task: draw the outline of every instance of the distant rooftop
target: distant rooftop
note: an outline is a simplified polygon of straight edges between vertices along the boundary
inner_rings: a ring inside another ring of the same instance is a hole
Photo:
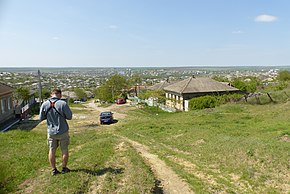
[[[168,86],[164,88],[165,91],[169,91],[181,94],[192,93],[198,93],[213,92],[232,91],[239,91],[238,89],[233,87],[214,80],[209,78],[200,78],[190,77],[190,78],[183,80]]]

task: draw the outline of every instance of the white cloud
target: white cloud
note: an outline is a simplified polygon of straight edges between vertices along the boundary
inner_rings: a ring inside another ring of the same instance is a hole
[[[233,33],[231,34],[243,34],[244,32],[240,30],[235,30],[231,32]]]
[[[113,29],[117,29],[119,27],[115,25],[109,25],[108,28]]]
[[[61,38],[59,37],[55,36],[50,39],[56,40],[59,40]]]
[[[263,14],[264,15],[260,15],[255,18],[255,21],[258,22],[275,22],[278,18],[275,16]]]

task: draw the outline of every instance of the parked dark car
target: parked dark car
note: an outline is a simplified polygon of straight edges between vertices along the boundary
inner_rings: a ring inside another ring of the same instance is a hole
[[[101,112],[100,117],[100,124],[109,123],[113,123],[113,113],[109,111],[107,112]]]
[[[118,98],[116,101],[116,104],[125,104],[126,102],[126,100],[122,98]]]

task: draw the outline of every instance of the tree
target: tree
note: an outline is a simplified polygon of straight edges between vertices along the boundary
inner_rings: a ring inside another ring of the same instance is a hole
[[[87,98],[87,96],[84,90],[80,88],[75,88],[74,91],[76,95],[77,98],[82,100],[86,100]]]
[[[142,83],[142,78],[138,75],[134,75],[130,78],[129,83],[130,85],[134,87],[136,97],[137,95],[138,97],[138,88],[137,90],[138,85],[141,85]]]
[[[144,93],[141,93],[140,96],[141,99],[147,99],[151,97],[157,100],[158,103],[160,103],[164,104],[166,100],[165,96],[165,92],[164,90],[160,90],[154,91],[149,90]]]
[[[27,88],[19,87],[21,88],[17,88],[14,93],[14,96],[17,101],[20,100],[22,100],[26,103],[30,98],[30,92],[28,88]]]
[[[43,89],[42,92],[42,99],[48,99],[49,98],[51,93],[50,92],[49,90],[45,89]],[[39,97],[39,93],[38,92],[33,95],[37,98]]]
[[[257,88],[259,82],[256,78],[250,77],[246,78],[250,80],[251,81],[245,81],[240,78],[241,79],[235,79],[231,84],[236,88],[243,92],[255,92]]]
[[[112,102],[112,93],[109,87],[104,86],[106,85],[101,85],[95,92],[96,99],[97,98],[101,100],[101,101]]]
[[[114,102],[116,98],[121,97],[126,97],[126,91],[128,87],[128,83],[126,79],[122,76],[117,74],[113,76],[108,80],[101,85],[96,91],[96,97],[103,101],[110,102]]]
[[[229,79],[226,77],[216,75],[211,78],[219,82],[229,82]]]
[[[284,71],[281,71],[278,73],[277,80],[282,81],[289,81],[290,79],[290,72],[286,70],[282,70]]]

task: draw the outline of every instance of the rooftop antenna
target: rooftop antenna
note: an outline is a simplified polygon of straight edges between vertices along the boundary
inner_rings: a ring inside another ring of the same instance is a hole
[[[42,101],[42,91],[41,80],[41,76],[40,78],[41,74],[39,69],[38,71],[38,79],[39,93],[39,104],[41,107]]]

